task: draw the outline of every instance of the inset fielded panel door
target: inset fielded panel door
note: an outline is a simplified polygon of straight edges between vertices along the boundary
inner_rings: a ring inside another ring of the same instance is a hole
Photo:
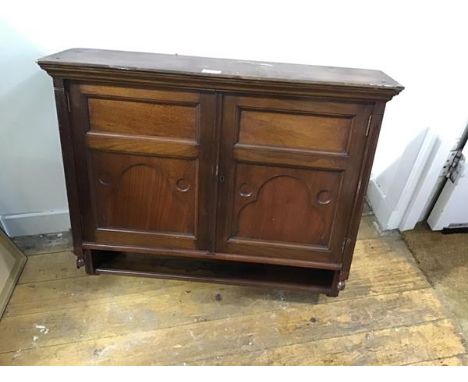
[[[372,105],[290,99],[261,98],[242,96],[226,96],[224,100],[219,172],[220,176],[217,218],[217,252],[255,256],[257,261],[276,262],[280,259],[288,261],[292,264],[306,261],[340,264],[342,250],[355,196],[366,140],[366,131]]]
[[[215,162],[212,142],[215,124],[215,95],[204,93],[90,84],[73,84],[70,88],[71,111],[73,124],[74,143],[76,147],[75,165],[78,173],[80,196],[85,242],[104,243],[137,247],[194,250],[208,250],[211,243],[208,224],[213,213],[209,205],[214,185],[213,175]]]

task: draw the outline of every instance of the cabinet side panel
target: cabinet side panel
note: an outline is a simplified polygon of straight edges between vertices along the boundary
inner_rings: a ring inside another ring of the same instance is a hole
[[[58,120],[62,154],[65,176],[71,226],[73,242],[73,249],[75,254],[79,259],[83,259],[82,242],[82,225],[80,213],[80,206],[79,201],[77,175],[74,161],[75,157],[70,116],[68,109],[68,102],[66,92],[67,91],[64,79],[54,78],[53,80]]]
[[[351,221],[348,227],[347,236],[350,239],[347,243],[347,245],[343,254],[343,270],[340,276],[341,281],[348,279],[358,232],[360,223],[364,201],[364,196],[366,192],[370,176],[376,149],[382,121],[386,103],[384,102],[377,102],[374,107],[372,113],[372,119],[369,128],[369,135],[365,149],[362,165],[360,169],[359,180],[359,185],[356,191],[354,201]]]

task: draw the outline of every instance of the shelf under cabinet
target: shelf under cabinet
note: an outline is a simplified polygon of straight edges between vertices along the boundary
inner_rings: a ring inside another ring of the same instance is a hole
[[[97,252],[93,255],[97,266],[95,270],[97,274],[113,274],[162,278],[181,280],[205,281],[228,284],[270,287],[289,289],[300,289],[313,292],[330,293],[332,286],[334,275],[336,271],[276,265],[226,261],[206,260],[178,257],[170,257],[130,253]]]

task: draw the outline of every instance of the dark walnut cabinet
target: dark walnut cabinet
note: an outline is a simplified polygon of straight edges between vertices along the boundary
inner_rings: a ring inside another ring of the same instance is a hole
[[[204,58],[183,56],[84,49],[72,49],[40,59],[37,63],[53,77],[75,252],[78,264],[92,274],[106,273],[180,279],[189,279],[280,288],[297,288],[337,295],[348,278],[364,197],[386,102],[404,88],[380,71]]]

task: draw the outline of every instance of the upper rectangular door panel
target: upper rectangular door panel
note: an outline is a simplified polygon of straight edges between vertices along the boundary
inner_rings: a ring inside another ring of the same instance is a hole
[[[118,88],[106,86],[83,85],[80,90],[88,96],[88,102],[90,125],[91,131],[97,131],[135,135],[156,136],[170,138],[177,138],[196,141],[198,136],[200,94],[194,93],[125,88]]]
[[[293,112],[258,110],[245,108],[240,110],[239,135],[239,143],[244,144],[296,149],[311,150],[322,152],[347,153],[352,121],[352,116],[338,116],[322,115],[310,112]]]

